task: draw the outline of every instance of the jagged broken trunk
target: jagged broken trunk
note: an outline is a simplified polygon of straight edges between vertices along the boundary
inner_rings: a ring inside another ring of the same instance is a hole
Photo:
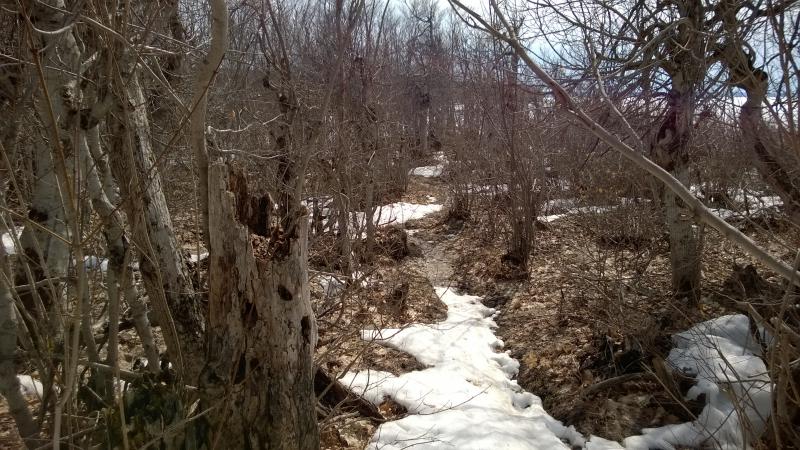
[[[209,242],[210,246],[207,362],[201,374],[200,388],[204,408],[211,408],[208,417],[210,448],[290,449],[315,449],[319,447],[313,381],[313,351],[317,338],[317,330],[309,296],[307,262],[307,240],[308,218],[303,209],[283,223],[288,225],[281,229],[270,225],[271,202],[265,198],[249,194],[245,176],[221,162],[209,166]]]

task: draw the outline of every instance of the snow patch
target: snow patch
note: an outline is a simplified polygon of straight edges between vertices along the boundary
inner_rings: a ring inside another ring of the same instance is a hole
[[[506,353],[498,353],[504,343],[495,336],[494,309],[482,306],[480,297],[457,294],[447,288],[436,288],[436,292],[448,308],[447,320],[433,325],[415,324],[402,329],[366,330],[361,334],[363,338],[409,353],[429,368],[396,376],[389,373],[370,370],[346,373],[341,381],[375,404],[380,404],[387,395],[406,408],[412,415],[381,425],[369,445],[369,449],[397,450],[411,446],[433,449],[448,448],[484,450],[497,447],[509,449],[569,449],[564,439],[574,445],[583,445],[584,438],[571,427],[566,427],[545,412],[538,397],[522,390],[513,378],[520,364]]]
[[[44,389],[42,383],[35,379],[29,375],[17,375],[20,387],[20,392],[25,396],[34,396],[39,398],[43,397],[43,393]]]
[[[520,364],[506,353],[498,353],[504,343],[495,336],[494,309],[482,306],[480,297],[456,294],[446,288],[436,288],[437,293],[449,309],[446,321],[431,325],[416,324],[400,329],[364,330],[361,337],[408,353],[429,368],[396,376],[387,372],[369,370],[345,373],[341,381],[376,406],[389,397],[409,410],[410,416],[380,425],[367,449],[399,450],[413,446],[429,449],[567,449],[569,444],[591,450],[645,450],[653,448],[699,447],[706,446],[727,450],[748,448],[747,436],[758,436],[763,430],[770,414],[771,386],[759,347],[750,332],[749,320],[743,315],[725,316],[699,324],[689,330],[673,336],[674,346],[667,359],[669,367],[697,380],[685,397],[693,400],[704,394],[707,404],[697,419],[692,422],[642,430],[642,435],[627,437],[622,444],[596,436],[586,439],[572,427],[567,427],[546,413],[539,398],[522,390],[513,379]]]
[[[420,219],[435,212],[441,211],[444,205],[438,204],[419,204],[403,202],[399,202],[382,206],[376,210],[373,219],[374,223],[378,226],[382,226],[391,224],[402,225],[408,221],[413,220]],[[363,213],[358,213],[361,214],[359,222],[363,225]]]
[[[85,255],[83,260],[84,262],[83,267],[88,271],[94,271],[98,270],[102,273],[106,273],[108,269],[109,260],[106,258],[94,255]],[[129,266],[130,270],[135,271],[139,271],[139,266],[138,262],[132,262]],[[73,265],[77,265],[77,260],[73,259]]]
[[[420,204],[404,202],[400,202],[379,206],[375,210],[372,219],[374,224],[379,227],[392,224],[397,225],[403,225],[405,222],[422,218],[429,214],[443,210],[443,205],[435,203],[436,198],[428,195],[427,200],[433,203],[428,204]],[[350,231],[356,233],[355,227],[364,231],[366,226],[367,214],[362,211],[351,212],[348,219],[351,226]],[[330,215],[330,208],[323,208],[321,212],[323,217],[323,223],[327,226],[329,223],[333,230],[338,230],[338,218]],[[313,221],[313,217],[309,217],[309,222]],[[362,232],[362,239],[366,234]]]
[[[313,281],[317,283],[322,290],[325,297],[329,298],[337,296],[342,292],[343,292],[346,286],[345,283],[334,275],[330,274],[323,274],[313,278]]]
[[[205,251],[207,252],[200,252],[199,254],[192,252],[189,253],[189,260],[194,263],[198,263],[200,261],[207,259],[209,256],[209,252]]]
[[[508,192],[508,186],[505,184],[497,184],[481,185],[467,184],[464,188],[466,193],[472,194],[483,195],[493,195]]]
[[[409,171],[409,175],[425,177],[431,178],[432,177],[441,177],[443,170],[443,165],[439,165],[431,166],[425,166],[417,167]]]
[[[627,449],[670,448],[677,446],[697,447],[710,444],[715,448],[726,450],[749,448],[747,437],[761,435],[771,411],[771,382],[764,362],[760,357],[761,351],[750,331],[749,319],[743,315],[728,315],[699,324],[687,331],[673,336],[675,348],[670,352],[667,361],[672,368],[696,379],[695,384],[686,395],[686,399],[696,399],[705,394],[706,404],[696,421],[644,430],[642,435],[626,438],[623,443]]]
[[[85,269],[90,270],[99,270],[102,272],[106,272],[108,269],[108,259],[99,257],[94,255],[85,255],[84,258],[84,265]]]
[[[14,241],[18,241],[23,231],[23,227],[16,227],[13,231],[11,230],[5,233],[2,233],[1,239],[4,250],[7,255],[13,255],[17,253],[17,249]],[[15,234],[12,236],[12,232]]]
[[[540,216],[537,218],[540,222],[549,223],[567,216],[577,214],[598,214],[610,211],[616,208],[618,206],[587,206],[585,207],[571,208],[565,213]]]

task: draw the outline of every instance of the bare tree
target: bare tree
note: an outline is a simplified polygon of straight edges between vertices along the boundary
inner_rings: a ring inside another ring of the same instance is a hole
[[[531,71],[552,89],[555,98],[559,104],[572,114],[575,120],[615,150],[652,175],[678,196],[687,206],[694,217],[719,231],[725,238],[731,240],[744,251],[759,260],[786,279],[796,284],[800,283],[800,274],[792,266],[770,254],[751,239],[716,215],[699,200],[675,177],[616,136],[588,116],[577,104],[564,88],[537,64],[533,60],[513,33],[513,29],[495,2],[492,6],[504,29],[505,33],[499,31],[482,17],[457,0],[450,0],[451,4],[463,11],[479,26],[497,38],[509,43]]]

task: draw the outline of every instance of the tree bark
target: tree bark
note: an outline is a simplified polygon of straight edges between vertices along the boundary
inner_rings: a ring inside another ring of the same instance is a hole
[[[418,144],[417,148],[418,156],[423,157],[428,155],[429,146],[428,139],[430,131],[429,130],[430,102],[430,95],[427,91],[427,86],[424,87],[418,95],[419,95],[416,106],[416,116],[417,140]]]
[[[135,327],[140,338],[150,371],[157,371],[159,366],[159,357],[144,303],[138,296],[133,285],[131,270],[126,263],[129,258],[129,244],[125,234],[123,219],[105,193],[113,190],[109,180],[101,180],[97,170],[103,167],[94,156],[101,156],[98,126],[87,131],[86,145],[82,149],[88,192],[94,209],[103,221],[103,233],[106,241],[108,264],[108,276],[106,281],[109,300],[118,299],[124,294],[132,310]],[[113,366],[115,359],[112,354],[117,351],[109,346],[108,364]],[[114,326],[113,322],[109,324],[110,328]]]
[[[204,353],[203,346],[204,320],[174,232],[151,142],[149,121],[144,97],[136,71],[132,70],[124,79],[115,79],[115,94],[117,99],[111,127],[113,135],[109,153],[112,170],[117,180],[121,180],[120,189],[123,199],[122,204],[133,231],[133,242],[138,252],[143,283],[150,299],[157,320],[165,339],[169,356],[187,382],[192,383],[196,380]]]
[[[701,287],[701,240],[690,211],[686,209],[683,202],[671,191],[667,189],[663,189],[662,197],[665,219],[670,245],[670,259],[673,293],[675,297],[689,300],[692,304],[696,304],[700,301]],[[688,170],[683,167],[679,173],[672,173],[683,183]]]
[[[74,119],[79,115],[80,91],[75,74],[79,70],[81,55],[72,31],[56,34],[41,34],[41,40],[31,40],[33,45],[41,45],[42,51],[39,69],[40,87],[35,100],[35,106],[50,142],[41,139],[36,143],[34,156],[35,180],[28,216],[33,225],[26,225],[20,240],[26,260],[16,275],[17,284],[35,283],[41,280],[63,278],[66,274],[69,263],[69,248],[65,203],[73,200],[66,198],[68,191],[61,188],[67,184],[65,169],[59,174],[57,159],[63,157],[62,164],[73,154],[74,144],[71,138]],[[41,319],[58,306],[63,295],[63,286],[56,281],[22,295],[22,301],[26,308]],[[64,1],[56,0],[34,8],[32,22],[36,28],[44,30],[57,29],[62,26],[67,16],[63,13]],[[50,314],[51,329],[57,333],[61,319],[57,314]]]
[[[208,221],[208,178],[209,156],[206,141],[206,116],[209,88],[226,51],[228,42],[228,12],[225,0],[211,0],[211,42],[209,52],[201,61],[197,70],[197,74],[192,105],[193,109],[190,116],[190,135],[198,170],[198,204],[200,211],[203,243],[208,247],[209,226]]]
[[[670,243],[670,258],[673,292],[676,298],[684,298],[695,304],[700,301],[701,285],[701,241],[691,213],[686,207],[683,201],[668,189],[662,189],[662,199],[665,221]],[[688,148],[691,137],[691,126],[694,108],[691,87],[679,85],[673,76],[673,86],[668,96],[667,110],[660,129],[651,145],[651,154],[657,162],[683,184],[688,184],[689,166]]]
[[[353,268],[350,222],[351,209],[348,195],[344,193],[349,184],[343,176],[337,171],[341,192],[337,193],[336,197],[337,231],[338,270],[346,276],[351,276]],[[374,219],[364,216],[367,223]]]
[[[247,224],[258,223],[252,218],[263,213],[249,206],[258,204],[247,191],[247,181],[243,175],[232,171],[223,163],[215,163],[209,169],[209,210],[210,250],[208,333],[208,359],[201,376],[201,398],[205,408],[213,408],[208,415],[211,446],[259,449],[316,449],[319,445],[313,385],[313,352],[317,339],[317,330],[309,295],[307,264],[307,215],[303,208],[293,209],[296,215],[283,222],[290,226],[279,230],[255,229]]]
[[[27,403],[21,392],[15,365],[15,353],[17,346],[17,314],[15,310],[11,292],[12,287],[7,284],[11,277],[9,262],[4,247],[0,245],[0,393],[5,398],[20,435],[29,449],[37,448],[41,444],[38,440],[39,428],[34,420]],[[5,229],[4,225],[0,223],[0,233]],[[0,191],[0,201],[4,196]],[[0,204],[6,205],[4,200]]]

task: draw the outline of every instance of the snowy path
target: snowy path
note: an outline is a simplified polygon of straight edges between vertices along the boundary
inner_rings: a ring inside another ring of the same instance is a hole
[[[565,427],[545,412],[539,398],[525,391],[513,379],[519,370],[519,363],[501,350],[504,343],[493,334],[497,326],[493,319],[498,312],[481,304],[481,297],[459,294],[445,287],[437,287],[436,292],[448,309],[446,320],[435,324],[416,324],[400,329],[363,330],[362,338],[409,353],[428,368],[399,375],[373,370],[347,373],[341,381],[373,403],[380,404],[388,396],[408,410],[409,415],[401,419],[383,424],[376,432],[367,448],[374,449],[397,450],[412,447],[416,449],[569,449],[571,445],[583,446],[583,438],[574,429]],[[432,283],[446,284],[452,273],[452,255],[447,247],[450,236],[427,241],[422,232],[411,237],[426,256],[421,265]]]
[[[512,378],[517,372],[520,364],[507,354],[496,352],[504,345],[493,333],[497,326],[492,318],[497,312],[481,304],[480,297],[458,294],[446,288],[437,288],[436,292],[449,309],[446,321],[430,325],[417,324],[401,329],[367,330],[363,332],[363,338],[407,352],[429,368],[396,376],[389,373],[370,370],[347,374],[341,381],[373,403],[380,404],[386,395],[409,410],[410,415],[402,419],[384,424],[378,430],[367,448],[397,450],[409,447],[437,449],[570,449],[564,440],[573,445],[583,445],[583,439],[574,429],[565,427],[546,413],[538,397],[522,390]]]
[[[737,394],[748,393],[753,405],[745,406],[745,412],[754,431],[760,432],[769,414],[770,387],[764,364],[749,332],[749,320],[742,315],[726,316],[702,323],[673,337],[675,346],[666,360],[673,368],[697,378],[696,384],[686,396],[692,398],[704,393],[710,399],[700,415],[692,422],[642,430],[642,435],[628,437],[621,444],[592,435],[587,439],[572,427],[567,427],[547,413],[538,397],[522,389],[513,378],[517,375],[520,363],[502,351],[503,343],[495,334],[497,310],[482,305],[480,297],[456,293],[447,287],[436,287],[436,293],[449,310],[445,321],[434,324],[414,324],[401,329],[363,330],[361,338],[411,354],[428,368],[398,375],[374,370],[347,373],[340,380],[376,406],[389,397],[406,408],[409,414],[401,419],[385,423],[379,427],[367,446],[369,450],[432,449],[494,450],[543,450],[582,447],[588,450],[639,450],[708,445],[723,449],[748,448],[734,400],[721,386],[730,386]],[[419,242],[425,256],[423,267],[432,283],[448,283],[452,258],[444,240]],[[426,168],[413,175],[435,177],[441,173]],[[577,211],[543,218],[555,220]],[[599,212],[607,208],[590,207],[586,212]],[[423,206],[420,217],[429,213]]]
[[[369,443],[368,449],[398,450],[407,448],[483,450],[488,449],[529,450],[583,447],[589,450],[646,450],[652,448],[701,447],[713,441],[712,447],[728,450],[748,448],[744,428],[760,433],[770,412],[770,382],[758,348],[751,334],[747,317],[740,315],[725,316],[702,323],[673,337],[675,346],[666,360],[673,368],[698,379],[686,398],[694,398],[705,393],[708,403],[695,421],[642,430],[642,435],[625,438],[623,445],[595,436],[586,437],[548,415],[538,397],[523,390],[514,379],[520,364],[501,350],[504,343],[493,334],[497,326],[493,319],[498,312],[481,304],[481,297],[458,294],[448,288],[438,287],[435,291],[448,308],[447,320],[434,324],[416,324],[400,329],[364,330],[361,338],[409,353],[428,368],[399,375],[373,370],[347,373],[341,381],[377,406],[388,396],[408,410],[409,416],[381,425]],[[736,405],[744,396],[748,401],[744,408],[748,425],[744,425]]]

